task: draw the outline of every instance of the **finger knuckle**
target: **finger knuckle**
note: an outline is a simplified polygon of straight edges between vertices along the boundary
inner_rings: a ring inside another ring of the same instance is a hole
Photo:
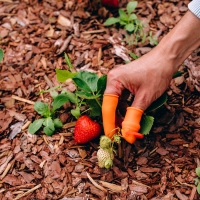
[[[117,80],[119,76],[118,75],[118,74],[115,69],[113,69],[109,71],[107,75],[108,77],[108,79],[113,80]]]

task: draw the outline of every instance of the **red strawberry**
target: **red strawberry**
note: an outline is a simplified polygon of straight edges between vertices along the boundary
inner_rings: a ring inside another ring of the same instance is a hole
[[[88,142],[94,139],[100,135],[101,131],[101,125],[98,123],[89,118],[88,116],[84,115],[79,118],[76,123],[74,133],[74,140],[79,144],[83,144]]]
[[[101,0],[103,5],[110,7],[118,8],[118,0]]]

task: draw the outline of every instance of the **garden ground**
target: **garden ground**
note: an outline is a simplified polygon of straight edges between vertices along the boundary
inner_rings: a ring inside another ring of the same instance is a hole
[[[128,60],[133,60],[127,52],[129,51],[141,57],[155,46],[149,42],[133,44],[131,37],[127,37],[125,30],[117,26],[104,27],[103,23],[111,15],[117,16],[117,9],[107,9],[99,5],[98,1],[78,0],[59,1],[53,0],[35,1],[23,0],[0,0],[0,33],[1,37],[0,46],[5,52],[4,59],[0,66],[0,154],[0,199],[47,199],[80,200],[84,199],[143,200],[195,200],[199,199],[194,182],[196,175],[195,170],[200,164],[199,160],[200,124],[200,101],[199,94],[194,85],[195,76],[191,74],[191,69],[195,70],[199,62],[199,50],[195,51],[180,68],[183,73],[180,77],[173,79],[168,89],[168,101],[160,108],[154,112],[155,122],[151,132],[143,139],[131,145],[123,141],[121,155],[116,155],[113,168],[109,170],[99,168],[96,155],[98,148],[98,139],[85,145],[77,145],[73,139],[73,132],[76,120],[70,113],[71,105],[66,104],[63,108],[59,110],[59,115],[65,125],[52,136],[48,137],[41,131],[35,135],[27,134],[27,127],[33,120],[39,118],[33,107],[34,102],[39,101],[50,103],[52,99],[49,93],[37,94],[42,90],[51,88],[59,84],[56,78],[55,69],[69,69],[64,59],[64,53],[68,53],[75,70],[85,70],[97,73],[100,76],[107,73],[112,68],[125,63]],[[187,10],[188,0],[184,1],[173,0],[169,1],[152,1],[139,1],[136,11],[137,16],[148,26],[146,31],[152,31],[158,43],[166,33],[177,23]],[[72,82],[68,81],[62,86],[73,92],[75,88]],[[124,8],[128,2],[124,1],[120,4]],[[91,182],[91,178],[97,183]]]

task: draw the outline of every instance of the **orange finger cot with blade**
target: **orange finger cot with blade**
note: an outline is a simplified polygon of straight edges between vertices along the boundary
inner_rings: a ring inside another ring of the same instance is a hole
[[[137,132],[140,130],[140,124],[141,118],[143,114],[143,110],[133,107],[128,107],[127,110],[124,121],[122,123],[122,136],[125,140],[131,144],[133,144],[137,138],[142,138],[145,136],[142,134]],[[105,135],[110,138],[117,132],[115,124],[116,120],[116,110],[118,102],[118,98],[120,98],[116,95],[110,94],[104,94],[102,108],[103,123]]]

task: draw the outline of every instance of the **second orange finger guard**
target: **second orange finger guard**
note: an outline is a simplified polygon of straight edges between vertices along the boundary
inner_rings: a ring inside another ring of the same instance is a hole
[[[143,110],[133,107],[128,107],[127,110],[124,121],[122,123],[122,135],[124,139],[128,142],[132,144],[135,142],[136,138],[142,138],[143,135],[137,132],[140,130],[140,124],[141,118],[144,112],[143,111]]]
[[[118,97],[117,95],[109,94],[104,94],[103,98],[102,109],[103,124],[104,128],[105,135],[110,138],[116,133],[115,128],[115,124],[116,118],[115,120],[116,114],[116,110],[118,103]]]

